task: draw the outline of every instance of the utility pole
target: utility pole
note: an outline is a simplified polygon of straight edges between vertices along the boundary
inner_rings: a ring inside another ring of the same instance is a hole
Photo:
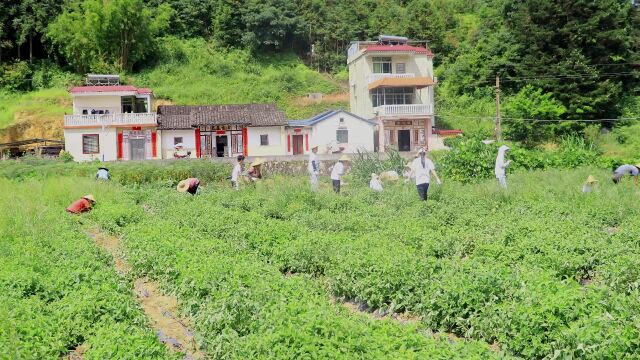
[[[499,76],[500,75],[496,74],[496,83],[495,87],[496,95],[496,109],[495,132],[495,136],[497,141],[501,141],[502,139],[501,124],[500,101],[500,81]]]

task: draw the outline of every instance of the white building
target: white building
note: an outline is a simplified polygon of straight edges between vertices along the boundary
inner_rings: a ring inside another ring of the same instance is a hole
[[[285,128],[287,121],[284,113],[280,111],[272,104],[244,104],[240,105],[220,105],[186,106],[169,105],[158,107],[158,128],[161,133],[163,158],[173,158],[175,151],[174,144],[182,143],[185,151],[191,152],[191,158],[208,157],[232,157],[242,154],[249,156],[286,155],[286,143]]]
[[[369,120],[343,110],[330,110],[305,120],[292,120],[288,122],[287,133],[287,154],[291,155],[308,154],[311,148],[317,145],[320,153],[330,153],[338,151],[345,153],[354,153],[359,150],[371,152],[376,150],[375,139],[377,126],[375,121]]]
[[[111,75],[88,75],[87,80],[87,85],[75,87],[70,90],[73,102],[73,114],[64,116],[65,150],[73,155],[75,161],[89,161],[97,159],[102,161],[125,160],[142,160],[159,158],[159,145],[157,134],[157,118],[155,113],[151,111],[153,104],[153,94],[150,89],[118,84],[118,77]]]
[[[375,119],[379,126],[379,142],[385,146],[395,146],[401,151],[414,151],[420,147],[427,146],[434,120],[434,105],[433,54],[426,45],[420,46],[413,44],[406,38],[394,36],[380,36],[378,41],[365,41],[353,42],[348,51],[348,59],[351,112],[366,119]]]

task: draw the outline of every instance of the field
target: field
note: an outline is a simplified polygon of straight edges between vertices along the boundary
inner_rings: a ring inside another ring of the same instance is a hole
[[[133,291],[139,278],[156,283],[163,294],[178,300],[177,314],[192,330],[201,355],[210,358],[328,359],[577,358],[638,358],[640,354],[640,245],[638,190],[628,182],[614,187],[603,170],[585,168],[516,173],[509,178],[510,189],[503,193],[491,179],[470,186],[450,181],[431,189],[428,204],[419,202],[413,185],[397,183],[376,194],[352,178],[339,196],[333,193],[326,178],[319,193],[310,193],[305,177],[271,177],[256,186],[232,192],[224,179],[227,168],[194,161],[194,171],[207,179],[198,196],[177,193],[174,187],[181,170],[171,166],[145,169],[156,176],[140,179],[136,164],[119,166],[114,182],[99,184],[83,174],[85,165],[28,165],[0,165],[0,247],[0,317],[9,320],[0,322],[0,358],[60,358],[82,349],[83,358],[173,358],[181,356],[153,334],[157,329]],[[99,203],[91,213],[76,217],[63,212],[68,203],[86,193],[93,193]],[[581,182],[591,173],[602,181],[594,194],[581,194]],[[97,241],[96,235],[116,241],[117,253]],[[116,266],[124,260],[131,269],[123,274]],[[26,171],[29,166],[46,171]]]

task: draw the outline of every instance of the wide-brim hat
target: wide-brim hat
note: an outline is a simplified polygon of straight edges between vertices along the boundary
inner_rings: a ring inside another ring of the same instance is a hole
[[[350,157],[346,155],[342,155],[338,160],[339,161],[351,161],[351,158]]]
[[[83,196],[83,199],[85,199],[91,202],[92,203],[96,203],[96,201],[92,194],[88,194],[88,195]]]
[[[178,143],[174,145],[174,148],[184,147],[183,143]]]
[[[258,166],[263,164],[267,161],[263,158],[256,158],[251,164],[250,166]]]
[[[589,175],[586,181],[587,184],[590,184],[598,182],[598,181],[593,175]]]
[[[634,165],[636,166],[636,167],[640,169],[640,163],[638,163]]]
[[[315,145],[311,147],[312,151],[314,149],[318,149],[319,147],[319,145]]]
[[[180,192],[186,192],[189,188],[189,180],[183,180],[179,182],[177,186],[177,191]]]
[[[104,170],[109,171],[109,169],[105,167],[99,167],[98,170]]]

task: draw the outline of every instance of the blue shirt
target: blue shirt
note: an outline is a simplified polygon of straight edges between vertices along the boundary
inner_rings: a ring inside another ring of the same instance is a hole
[[[104,169],[99,169],[96,175],[96,179],[105,180],[110,180],[110,175],[108,171]]]
[[[625,175],[638,176],[639,172],[640,172],[638,168],[635,166],[627,164],[623,165],[622,165],[615,170],[613,174],[621,175]]]

